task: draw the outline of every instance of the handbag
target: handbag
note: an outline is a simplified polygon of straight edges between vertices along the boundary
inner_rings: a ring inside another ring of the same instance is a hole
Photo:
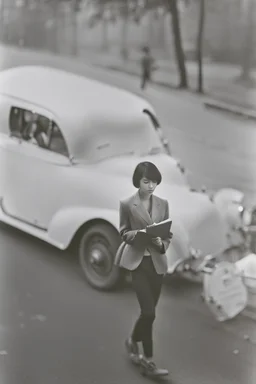
[[[120,262],[125,248],[127,244],[124,242],[122,242],[117,250],[114,261],[114,265],[118,266],[119,268],[120,266]]]

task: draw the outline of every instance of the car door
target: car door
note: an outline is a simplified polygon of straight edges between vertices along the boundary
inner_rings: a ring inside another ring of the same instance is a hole
[[[12,163],[14,160],[12,154],[16,152],[20,145],[20,139],[16,137],[12,137],[2,133],[0,133],[0,197],[1,199],[8,194],[14,194],[18,187],[16,183],[18,181],[11,176]],[[16,196],[13,197],[16,198]]]
[[[16,131],[16,137],[11,137],[5,143],[6,171],[6,180],[2,204],[6,213],[18,219],[43,229],[47,229],[51,217],[59,206],[60,196],[66,187],[67,173],[72,165],[69,159],[66,145],[63,137],[56,123],[50,117],[48,112],[41,109],[33,108],[33,112],[49,121],[51,125],[47,131],[49,141],[45,148],[41,148],[36,141],[23,139],[22,134],[24,126],[20,125],[20,129]],[[32,110],[20,106],[15,109],[31,112]],[[14,113],[13,106],[10,113]]]

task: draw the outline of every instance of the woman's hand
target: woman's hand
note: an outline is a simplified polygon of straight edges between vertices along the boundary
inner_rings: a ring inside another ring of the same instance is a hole
[[[155,237],[157,238],[152,238],[151,240],[153,243],[154,244],[160,248],[162,248],[163,244],[162,239],[159,237]]]

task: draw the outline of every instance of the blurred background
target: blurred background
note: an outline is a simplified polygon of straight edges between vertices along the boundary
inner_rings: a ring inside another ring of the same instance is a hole
[[[186,88],[188,82],[187,78],[191,73],[192,83],[200,93],[205,89],[201,80],[193,78],[199,75],[202,60],[206,66],[206,75],[209,71],[215,82],[224,78],[249,88],[254,87],[255,83],[255,74],[254,69],[256,61],[255,43],[256,39],[255,27],[256,13],[256,2],[251,0],[92,0],[0,0],[0,8],[1,30],[0,37],[2,43],[37,49],[47,50],[55,53],[80,56],[92,55],[95,61],[98,55],[104,55],[105,59],[116,65],[134,65],[141,53],[141,47],[146,44],[150,46],[153,54],[158,60],[161,68],[178,77],[181,88]],[[247,105],[251,106],[255,100],[248,100]]]

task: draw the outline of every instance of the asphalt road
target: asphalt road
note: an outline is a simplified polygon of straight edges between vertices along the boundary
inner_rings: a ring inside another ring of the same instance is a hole
[[[151,86],[143,95],[139,88],[139,80],[135,77],[98,68],[93,65],[88,65],[90,57],[86,58],[87,64],[81,61],[51,55],[44,53],[38,53],[0,46],[0,69],[27,64],[36,64],[47,65],[68,70],[80,74],[123,88],[144,96],[152,103],[156,110],[160,121],[171,146],[174,156],[181,160],[182,164],[188,169],[189,178],[193,186],[199,187],[205,184],[211,191],[224,187],[238,188],[244,192],[250,204],[256,204],[256,153],[255,149],[256,135],[256,122],[222,113],[206,110],[198,98],[192,97],[183,92],[174,92],[158,86]]]
[[[83,279],[75,257],[69,254],[58,251],[46,244],[7,226],[0,225],[0,258],[1,290],[0,313],[0,384],[138,384],[146,381],[130,365],[125,355],[123,343],[138,313],[138,309],[134,295],[128,284],[121,292],[105,293],[92,290]],[[170,283],[165,285],[158,309],[158,316],[154,331],[156,340],[155,353],[157,363],[166,367],[171,371],[171,383],[184,384],[254,384],[256,377],[256,346],[255,323],[240,316],[230,323],[221,324],[216,322],[200,299],[198,286],[187,283],[179,284]],[[251,341],[244,340],[244,333],[249,335]]]
[[[134,295],[129,286],[120,292],[104,293],[93,290],[84,282],[75,256],[60,252],[38,240],[1,224],[0,231],[0,384],[136,384],[147,382],[130,365],[125,356],[123,343],[138,313],[138,309]],[[181,284],[166,284],[159,305],[155,333],[156,343],[155,348],[156,362],[170,370],[172,384],[254,384],[256,380],[256,340],[255,323],[240,316],[228,323],[222,324],[216,322],[200,299],[198,286],[184,282]],[[166,130],[172,139],[172,145],[176,152],[188,156],[183,160],[192,168],[199,164],[207,176],[217,185],[227,180],[241,186],[244,179],[247,190],[254,190],[245,164],[251,164],[250,141],[248,141],[248,151],[241,147],[242,127],[246,133],[244,140],[253,140],[254,133],[250,124],[202,111],[202,125],[190,124],[191,116],[199,120],[198,111],[202,109],[194,100],[184,99],[186,113],[182,114],[183,102],[181,98],[156,88],[149,90],[148,95],[158,110],[162,121],[173,121],[175,127]],[[59,66],[70,68],[74,63],[48,57],[44,62],[42,56],[22,55],[1,49],[1,67],[36,61],[46,63],[57,62]],[[78,71],[135,89],[135,80],[86,67],[78,66]],[[220,136],[227,136],[231,126],[233,130],[231,150],[221,148]],[[209,137],[209,127],[217,120],[224,123],[221,128],[216,123],[216,136]],[[239,151],[242,160],[240,168],[235,160],[234,151]],[[228,160],[220,168],[218,162],[222,157]],[[212,176],[218,170],[218,182]],[[250,341],[244,339],[245,334],[249,335]],[[199,129],[201,133],[200,141],[198,137]]]

